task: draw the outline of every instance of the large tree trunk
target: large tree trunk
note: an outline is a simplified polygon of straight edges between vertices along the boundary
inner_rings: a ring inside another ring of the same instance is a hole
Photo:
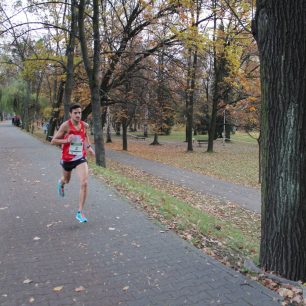
[[[261,131],[257,140],[259,152],[258,157],[258,167],[259,171],[258,176],[258,183],[261,184],[262,180],[262,166],[261,149]]]
[[[258,44],[261,66],[262,108],[262,212],[262,229],[260,255],[260,264],[264,269],[275,272],[289,279],[306,281],[306,91],[306,37],[305,33],[306,23],[306,0],[285,1],[265,0],[258,0],[256,17],[253,29]]]

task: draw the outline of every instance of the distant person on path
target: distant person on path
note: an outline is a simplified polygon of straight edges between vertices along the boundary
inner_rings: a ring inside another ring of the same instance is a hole
[[[89,127],[87,123],[81,120],[81,114],[82,112],[80,103],[71,105],[69,110],[70,114],[70,119],[61,124],[57,132],[52,139],[51,144],[58,145],[62,145],[62,155],[60,164],[62,165],[63,171],[63,176],[59,180],[57,186],[58,194],[62,197],[64,197],[64,185],[70,182],[71,175],[71,171],[75,168],[80,181],[79,208],[76,214],[76,219],[82,223],[87,221],[83,211],[87,193],[88,175],[88,166],[86,158],[86,148],[95,157],[95,153],[91,146],[88,135],[86,131]]]
[[[49,124],[47,121],[43,126],[44,135],[45,134],[47,134],[49,126]]]

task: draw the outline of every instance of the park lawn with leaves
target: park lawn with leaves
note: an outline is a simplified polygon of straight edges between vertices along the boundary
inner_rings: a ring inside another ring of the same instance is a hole
[[[128,199],[134,205],[146,212],[149,218],[161,223],[164,230],[172,230],[176,232],[184,239],[190,242],[207,254],[226,265],[237,269],[252,279],[277,292],[285,299],[282,305],[306,305],[303,301],[303,290],[298,286],[287,285],[272,280],[261,274],[255,274],[246,270],[243,266],[244,259],[249,258],[258,264],[258,259],[260,232],[260,215],[241,208],[233,204],[220,201],[215,198],[195,192],[190,189],[179,186],[136,169],[119,163],[107,160],[108,168],[102,168],[95,165],[94,161],[90,158],[90,171],[110,186],[114,187],[117,191]],[[45,136],[39,128],[33,135],[45,142]]]
[[[162,179],[155,177],[144,172],[113,161],[108,161],[108,169],[101,168],[91,164],[92,171],[100,178],[107,183],[115,188],[133,203],[143,209],[152,217],[158,220],[169,229],[176,231],[178,234],[198,247],[227,265],[237,268],[241,267],[246,256],[256,261],[258,256],[260,222],[258,214],[242,209],[235,205],[222,202],[212,197],[204,196],[189,189],[174,184]]]
[[[109,185],[115,188],[122,195],[129,199],[132,204],[145,211],[151,219],[156,220],[162,224],[161,233],[167,230],[172,230],[204,252],[227,266],[234,268],[245,274],[253,280],[258,282],[281,295],[284,299],[281,305],[306,305],[306,301],[303,302],[303,291],[300,285],[295,286],[273,280],[263,274],[257,274],[245,269],[243,265],[245,259],[249,258],[258,264],[258,259],[260,232],[260,215],[231,204],[222,202],[214,198],[201,194],[147,174],[142,171],[108,160],[109,168],[97,167],[92,161],[90,169],[95,175]]]
[[[247,186],[255,187],[259,188],[258,179],[258,148],[256,141],[250,143],[239,141],[235,141],[223,144],[221,140],[217,140],[214,145],[215,153],[206,153],[207,144],[202,145],[200,148],[196,142],[194,144],[194,151],[190,153],[187,152],[187,145],[183,142],[165,142],[157,146],[150,145],[150,140],[144,141],[130,140],[128,144],[128,153],[135,156],[141,157],[146,159],[153,160],[177,167],[186,169],[206,175],[218,178],[230,182]],[[117,138],[113,138],[113,142],[105,145],[108,148],[120,151],[122,150],[122,144],[121,140]]]

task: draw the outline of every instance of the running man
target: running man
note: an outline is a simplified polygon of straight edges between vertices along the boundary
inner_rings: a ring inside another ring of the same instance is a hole
[[[71,105],[69,110],[70,114],[70,119],[64,122],[52,139],[51,144],[58,145],[62,145],[62,154],[60,163],[63,169],[63,175],[59,180],[57,186],[58,194],[62,197],[64,197],[64,185],[69,183],[71,176],[71,171],[75,168],[80,181],[79,208],[76,214],[76,218],[80,223],[87,222],[87,219],[84,214],[83,210],[87,194],[88,178],[88,166],[86,158],[86,148],[95,157],[95,153],[91,146],[89,138],[86,130],[89,126],[87,123],[81,120],[81,105],[77,104]]]

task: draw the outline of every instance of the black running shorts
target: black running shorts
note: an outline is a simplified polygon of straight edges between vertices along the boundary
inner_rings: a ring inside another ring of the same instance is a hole
[[[68,162],[66,161],[61,160],[60,163],[64,170],[69,172],[71,171],[79,165],[85,162],[87,162],[86,158],[85,157],[81,157],[83,158],[77,160]]]

